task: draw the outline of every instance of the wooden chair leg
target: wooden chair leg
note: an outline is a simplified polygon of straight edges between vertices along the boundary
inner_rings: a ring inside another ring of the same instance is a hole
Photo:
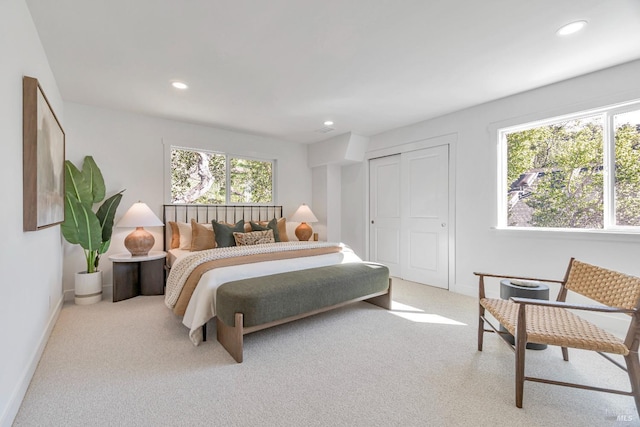
[[[523,399],[525,360],[525,353],[527,340],[526,329],[526,318],[525,316],[526,312],[525,307],[523,304],[518,311],[518,316],[515,340],[515,374],[516,388],[515,392],[516,396],[516,405],[519,409],[523,407]]]
[[[479,304],[479,316],[478,337],[478,351],[482,351],[483,347],[484,322],[483,318],[485,314],[485,310],[483,306]]]
[[[640,363],[637,352],[630,352],[625,358],[627,369],[631,386],[632,393],[634,398],[638,414],[640,415]]]
[[[568,352],[568,348],[566,347],[561,347],[563,359],[564,361],[568,361],[569,359]]]

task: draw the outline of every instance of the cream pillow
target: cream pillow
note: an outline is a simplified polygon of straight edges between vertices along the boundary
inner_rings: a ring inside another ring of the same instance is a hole
[[[178,248],[181,249],[190,250],[191,246],[192,232],[191,226],[189,223],[179,222],[174,222],[178,230],[179,238],[179,244]],[[172,243],[174,241],[172,237]]]

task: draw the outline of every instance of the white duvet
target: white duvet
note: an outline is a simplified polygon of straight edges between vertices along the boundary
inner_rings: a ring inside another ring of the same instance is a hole
[[[342,252],[306,257],[260,262],[256,263],[216,268],[203,274],[190,299],[183,318],[183,324],[189,328],[189,337],[195,346],[202,342],[202,326],[215,316],[216,296],[217,289],[220,285],[232,281],[286,272],[344,263],[363,262],[351,249],[341,244],[343,248]]]

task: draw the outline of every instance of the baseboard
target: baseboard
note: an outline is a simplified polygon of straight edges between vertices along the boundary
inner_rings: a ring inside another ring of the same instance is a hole
[[[31,380],[35,372],[46,345],[57,320],[64,302],[64,298],[60,298],[55,308],[52,312],[45,328],[40,338],[38,346],[34,351],[30,360],[23,373],[19,382],[0,417],[0,426],[7,427],[11,426],[18,412]]]
[[[450,291],[456,293],[469,296],[476,297],[478,296],[478,287],[477,283],[472,285],[456,283],[450,288]]]

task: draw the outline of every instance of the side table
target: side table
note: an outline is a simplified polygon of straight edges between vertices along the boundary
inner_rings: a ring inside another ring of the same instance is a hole
[[[521,286],[513,283],[508,279],[504,279],[500,281],[500,298],[507,300],[514,297],[549,300],[549,288],[547,285],[540,283],[535,286]],[[547,344],[527,343],[526,348],[528,349],[541,350],[547,348]],[[512,345],[515,342],[514,337],[510,334],[508,334],[507,339]],[[501,331],[507,331],[501,325],[500,327]]]
[[[164,267],[166,260],[166,252],[162,251],[151,251],[145,256],[132,256],[129,252],[110,255],[109,258],[113,263],[113,302],[115,302],[141,295],[160,295],[164,293]]]

